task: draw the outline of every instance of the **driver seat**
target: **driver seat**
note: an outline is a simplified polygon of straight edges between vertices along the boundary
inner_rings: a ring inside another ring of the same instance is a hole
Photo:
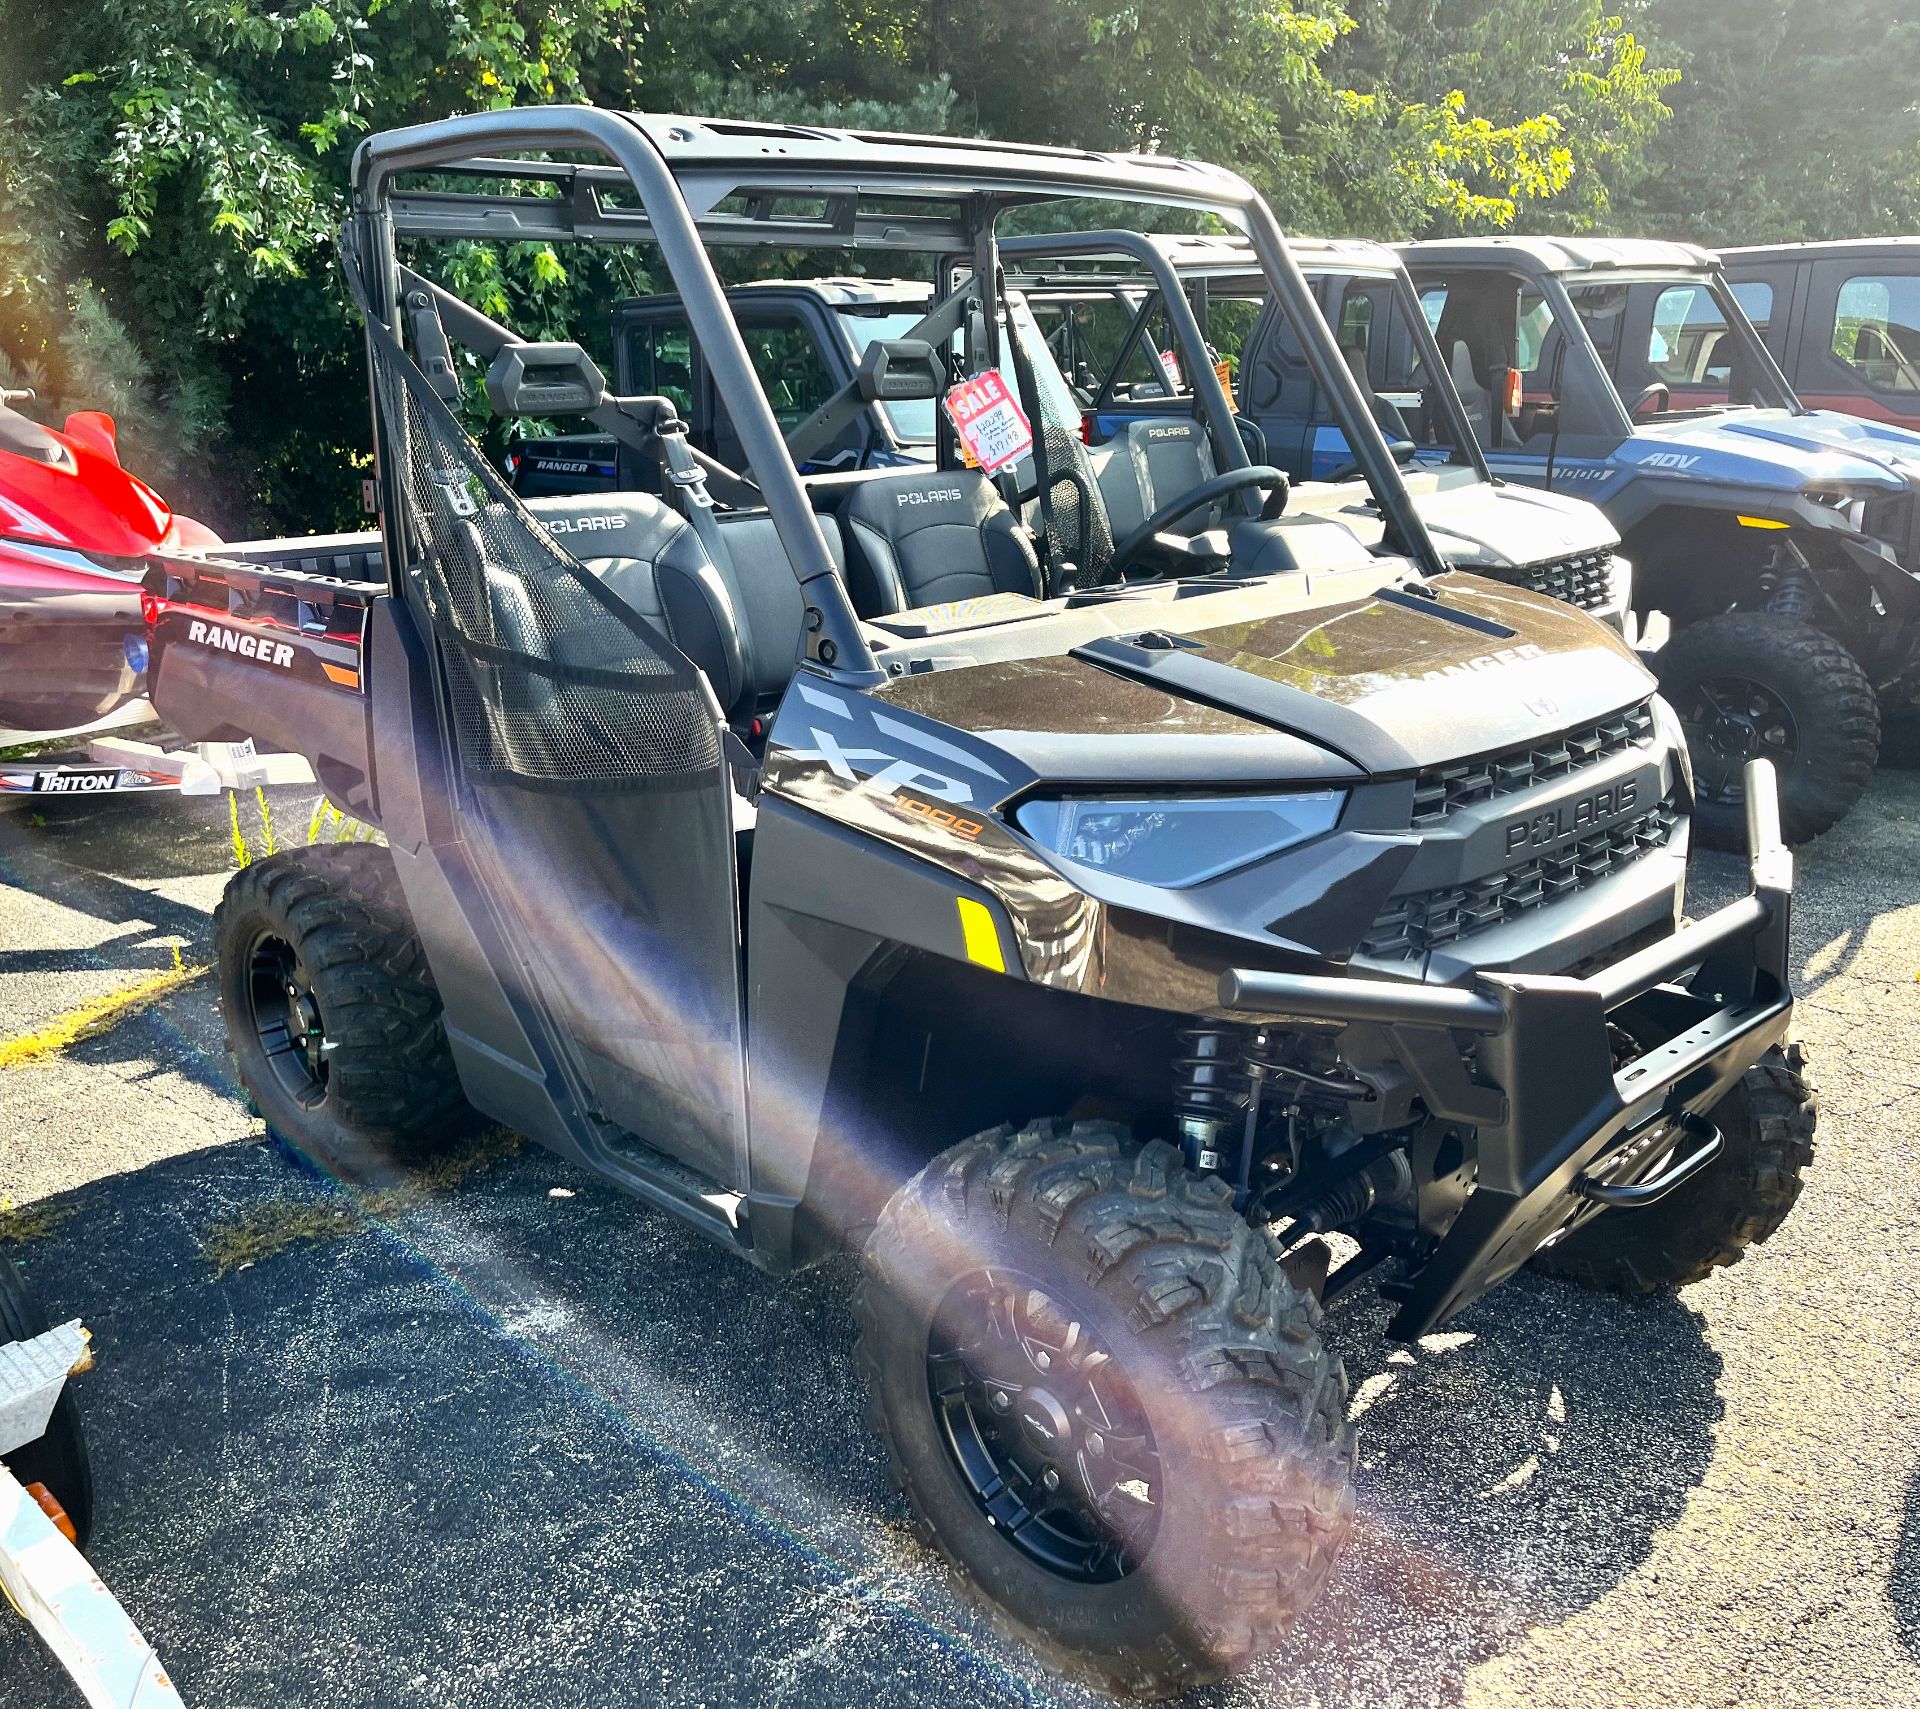
[[[1113,440],[1092,454],[1115,537],[1125,539],[1162,505],[1214,477],[1217,471],[1210,438],[1205,427],[1195,419],[1160,415],[1131,420]],[[1189,537],[1219,524],[1221,512],[1218,503],[1194,511],[1174,523],[1170,532]]]
[[[866,480],[855,487],[840,512],[846,530],[849,592],[861,617],[878,617],[921,607],[1011,592],[1039,598],[1042,594],[1037,558],[1031,537],[982,472],[923,470]]]

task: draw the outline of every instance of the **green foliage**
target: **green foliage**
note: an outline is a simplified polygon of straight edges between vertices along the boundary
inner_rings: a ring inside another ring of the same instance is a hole
[[[1664,49],[1684,68],[1671,100],[1675,118],[1654,149],[1657,168],[1642,179],[1623,216],[1650,233],[1718,244],[1910,233],[1920,228],[1920,16],[1909,0],[1828,0],[1816,7],[1781,0],[1651,0],[1649,21]]]
[[[954,131],[1076,146],[1190,154],[1239,168],[1267,192],[1292,228],[1391,237],[1469,229],[1655,229],[1724,238],[1890,229],[1920,223],[1919,27],[1903,0],[1834,0],[1815,11],[1779,0],[1130,0],[729,0],[131,0],[62,9],[0,1],[0,379],[37,387],[48,410],[103,404],[121,419],[129,460],[186,509],[229,532],[350,525],[369,458],[363,362],[330,252],[353,146],[367,131],[487,106],[560,100],[882,129]],[[529,329],[596,339],[604,303],[658,285],[641,258],[458,244],[432,261],[465,295]]]

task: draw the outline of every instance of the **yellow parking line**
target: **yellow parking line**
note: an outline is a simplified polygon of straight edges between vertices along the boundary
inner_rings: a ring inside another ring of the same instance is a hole
[[[182,964],[145,977],[133,984],[92,999],[28,1033],[0,1041],[0,1070],[22,1066],[59,1052],[149,1006],[210,971],[210,964]]]

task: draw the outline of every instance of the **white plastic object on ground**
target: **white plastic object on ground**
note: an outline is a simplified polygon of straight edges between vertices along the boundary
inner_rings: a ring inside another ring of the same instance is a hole
[[[31,1339],[0,1344],[0,1454],[9,1453],[38,1439],[46,1430],[54,1406],[69,1374],[89,1364],[89,1335],[76,1319]]]
[[[236,743],[202,743],[169,751],[123,738],[102,738],[90,744],[92,755],[102,763],[129,766],[178,776],[180,793],[190,796],[213,796],[229,790],[244,790],[288,784],[312,784],[317,780],[304,757],[294,754],[257,754],[251,741]]]
[[[4,1465],[0,1465],[0,1591],[35,1629],[94,1709],[183,1709],[182,1701],[145,1637],[84,1558]],[[0,1446],[11,1451],[42,1434],[68,1374],[88,1364],[88,1336],[77,1320],[27,1341],[0,1344]],[[37,1417],[30,1433],[20,1433]]]

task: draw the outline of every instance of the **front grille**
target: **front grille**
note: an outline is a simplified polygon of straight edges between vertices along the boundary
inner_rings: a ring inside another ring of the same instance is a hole
[[[1600,550],[1527,567],[1520,572],[1520,585],[1585,609],[1596,609],[1604,606],[1611,600],[1613,587],[1614,553],[1610,550]]]
[[[1361,953],[1376,960],[1414,959],[1473,933],[1505,923],[1529,911],[1601,881],[1669,842],[1680,815],[1664,802],[1649,813],[1577,841],[1564,848],[1464,886],[1437,889],[1394,898],[1359,946]]]
[[[1594,723],[1569,730],[1529,747],[1425,770],[1416,779],[1412,824],[1416,829],[1436,825],[1458,810],[1559,778],[1607,757],[1651,742],[1654,726],[1650,702],[1644,702]]]

